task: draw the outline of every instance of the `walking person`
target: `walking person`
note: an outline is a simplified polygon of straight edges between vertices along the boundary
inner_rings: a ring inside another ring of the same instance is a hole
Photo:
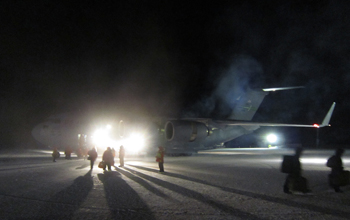
[[[116,155],[115,149],[113,148],[111,148],[112,154],[114,158]]]
[[[53,149],[52,158],[53,156],[53,162],[56,162],[56,158],[57,160],[60,156],[60,154],[56,147]]]
[[[111,171],[111,167],[114,163],[114,159],[112,151],[110,147],[108,147],[106,151],[103,154],[102,160],[105,162],[105,167],[103,168],[104,172],[106,170],[106,166],[107,166],[109,171]]]
[[[92,171],[94,164],[94,163],[96,160],[98,156],[98,154],[95,148],[96,147],[92,147],[92,149],[88,151],[88,160],[90,160],[90,168]]]
[[[121,145],[119,151],[119,159],[120,163],[119,167],[124,167],[124,160],[125,154],[125,150],[123,145]]]
[[[348,171],[344,171],[344,169],[341,157],[343,154],[345,150],[341,148],[338,148],[335,153],[335,155],[331,156],[327,161],[327,166],[331,168],[331,174],[329,174],[329,183],[332,188],[338,193],[343,192],[340,188],[340,186],[343,186],[349,184],[349,173]]]
[[[301,174],[301,168],[300,157],[302,152],[302,148],[299,147],[295,149],[295,155],[291,156],[285,156],[284,160],[282,164],[282,172],[287,173],[288,173],[283,188],[284,193],[291,194],[291,190],[300,191],[304,193],[308,193],[311,192],[308,188],[306,178],[302,177]]]
[[[72,148],[69,146],[68,145],[65,149],[65,159],[71,159]]]
[[[158,151],[156,155],[156,161],[158,162],[159,168],[159,172],[164,172],[164,148],[161,146],[159,146]]]

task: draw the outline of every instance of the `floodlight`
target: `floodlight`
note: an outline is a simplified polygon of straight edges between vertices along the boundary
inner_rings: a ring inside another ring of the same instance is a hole
[[[277,140],[277,136],[274,134],[269,134],[267,137],[267,141],[270,143],[275,143]]]

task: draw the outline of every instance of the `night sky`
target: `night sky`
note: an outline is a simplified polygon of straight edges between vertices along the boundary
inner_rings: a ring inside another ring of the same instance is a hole
[[[349,14],[350,4],[346,1],[263,1],[226,1],[209,4],[202,1],[76,1],[64,3],[56,1],[11,1],[0,1],[0,37],[1,103],[0,148],[34,146],[30,133],[33,126],[52,114],[67,112],[96,112],[107,115],[114,114],[119,111],[128,111],[141,116],[212,117],[219,118],[226,114],[222,109],[211,105],[221,103],[220,93],[226,93],[230,88],[247,85],[254,88],[293,86],[305,86],[305,89],[286,91],[268,95],[254,119],[256,121],[291,123],[320,123],[333,101],[338,102],[329,128],[323,128],[320,132],[324,142],[335,144],[349,144],[350,104],[349,100],[350,66],[350,21]],[[313,140],[315,130],[294,130],[285,131],[293,133],[292,138]]]

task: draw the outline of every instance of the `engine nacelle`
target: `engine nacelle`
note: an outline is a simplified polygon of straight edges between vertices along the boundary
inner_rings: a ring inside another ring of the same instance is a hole
[[[174,121],[168,121],[165,126],[165,135],[167,140],[170,141],[183,141],[192,142],[205,139],[209,134],[209,130],[207,126],[204,124],[199,122],[193,121],[178,120]]]

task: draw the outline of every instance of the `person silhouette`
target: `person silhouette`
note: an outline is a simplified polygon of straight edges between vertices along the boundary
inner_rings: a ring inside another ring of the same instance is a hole
[[[335,155],[331,156],[327,161],[327,163],[326,165],[331,168],[331,174],[329,174],[329,183],[332,188],[334,188],[335,192],[342,192],[342,190],[340,188],[341,185],[347,185],[348,183],[348,181],[342,181],[342,179],[349,179],[348,177],[342,178],[344,175],[345,177],[348,172],[344,171],[344,169],[341,157],[345,151],[343,148],[339,148],[335,150]]]
[[[124,167],[124,160],[125,154],[125,150],[123,145],[121,145],[119,151],[119,159],[120,163],[119,167]]]
[[[88,159],[90,160],[90,168],[92,171],[94,164],[94,163],[98,156],[98,154],[95,148],[96,147],[92,147],[92,149],[88,151],[87,155],[88,154],[89,155]]]
[[[102,159],[105,163],[105,167],[103,168],[104,172],[106,170],[106,166],[107,166],[109,171],[111,171],[111,167],[114,163],[114,159],[112,151],[110,147],[108,147],[106,151],[103,154]]]
[[[156,155],[156,161],[158,162],[159,168],[160,169],[159,172],[164,172],[164,153],[165,151],[163,147],[161,146],[159,146],[158,151]]]
[[[304,193],[312,192],[308,189],[307,185],[307,181],[306,178],[302,177],[301,174],[301,168],[300,157],[303,150],[301,147],[299,147],[295,149],[295,153],[294,155],[289,157],[290,158],[289,165],[290,168],[284,184],[283,189],[284,193],[291,194],[290,188],[293,188],[291,189],[297,191],[301,191]]]

